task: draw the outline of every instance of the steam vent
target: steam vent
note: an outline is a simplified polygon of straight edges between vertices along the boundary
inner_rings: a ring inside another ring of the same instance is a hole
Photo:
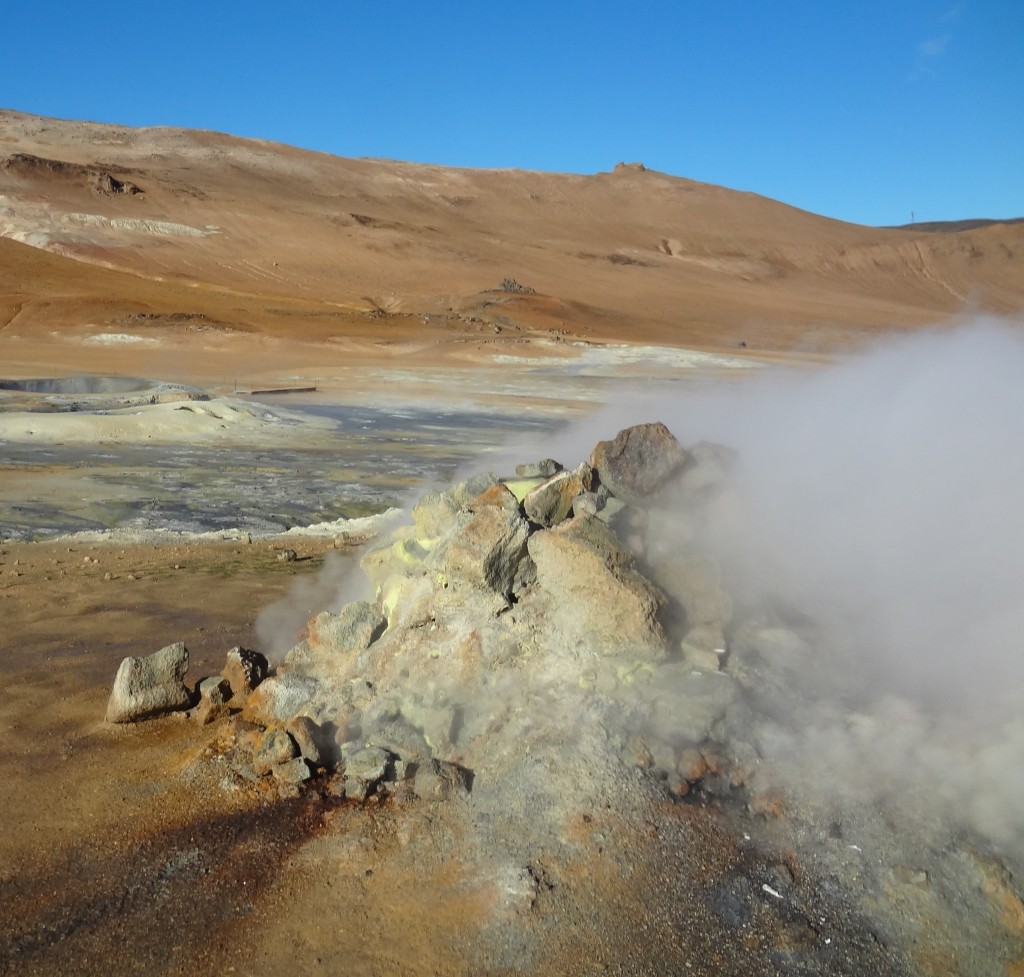
[[[1018,958],[1024,914],[996,851],[957,845],[961,826],[927,814],[927,798],[899,801],[889,813],[785,778],[772,748],[782,734],[804,728],[802,696],[820,638],[812,621],[796,610],[731,592],[704,542],[704,529],[729,502],[733,452],[710,442],[684,448],[662,423],[629,428],[595,446],[587,459],[529,461],[508,478],[486,473],[419,499],[408,522],[376,541],[360,560],[368,598],[317,614],[275,670],[258,653],[233,648],[223,674],[201,682],[188,708],[209,733],[208,747],[189,767],[192,774],[274,804],[317,804],[329,813],[315,853],[338,879],[356,876],[368,901],[376,884],[408,893],[409,920],[358,918],[375,940],[387,942],[391,928],[429,923],[465,973],[634,974],[901,974],[919,971],[923,920],[930,920],[949,954],[969,961],[975,939],[1001,967]],[[170,701],[177,702],[185,648],[175,645],[169,673],[153,679]],[[125,690],[115,691],[110,714],[126,719]],[[135,681],[156,669],[142,662],[124,670]],[[142,695],[141,715],[152,715],[153,696]]]

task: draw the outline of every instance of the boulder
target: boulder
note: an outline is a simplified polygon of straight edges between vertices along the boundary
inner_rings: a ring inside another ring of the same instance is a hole
[[[592,516],[580,516],[548,531],[535,533],[529,540],[529,553],[536,565],[537,585],[552,598],[551,623],[559,631],[559,638],[602,654],[636,655],[646,660],[658,660],[666,655],[666,637],[657,616],[665,602],[665,596],[636,570],[632,557],[620,547],[617,539],[604,523]]]
[[[442,576],[443,585],[464,584],[489,590],[506,598],[511,594],[518,565],[525,555],[529,528],[527,523],[519,514],[497,506],[486,505],[478,507],[475,511],[461,513],[452,530],[431,553],[426,563],[429,568]]]
[[[134,722],[188,707],[192,698],[183,681],[189,662],[188,651],[183,643],[179,642],[162,649],[145,658],[128,657],[122,661],[117,673],[106,711],[106,721],[113,723]]]
[[[573,506],[574,500],[591,487],[592,473],[590,466],[584,463],[573,471],[561,471],[530,491],[523,500],[524,511],[531,522],[544,527],[554,526],[566,518]]]
[[[294,648],[286,658],[286,663],[304,670],[322,673],[330,672],[332,668],[340,668],[351,658],[368,648],[384,631],[387,621],[378,607],[365,601],[356,601],[347,605],[337,614],[326,611],[316,615],[309,624],[308,639]]]
[[[659,422],[634,426],[623,430],[613,440],[599,442],[590,455],[590,466],[598,472],[601,483],[614,495],[628,503],[636,504],[643,501],[657,488],[682,467],[687,457],[685,450],[664,424]]]
[[[220,675],[228,682],[233,697],[243,700],[265,679],[269,671],[269,664],[265,656],[255,651],[236,646],[228,651],[226,658],[226,664]]]
[[[277,722],[285,722],[297,715],[312,698],[317,690],[318,685],[315,679],[292,672],[286,672],[266,679],[251,693],[246,701],[243,711],[244,718],[250,721],[268,725]]]

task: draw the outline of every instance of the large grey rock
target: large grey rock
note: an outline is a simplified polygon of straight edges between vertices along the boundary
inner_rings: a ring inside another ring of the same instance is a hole
[[[687,457],[685,450],[663,423],[635,425],[623,430],[612,441],[600,441],[591,452],[590,466],[598,472],[601,483],[616,496],[629,503],[640,503],[668,478],[682,467]]]
[[[590,466],[584,463],[572,471],[562,471],[552,476],[539,486],[531,490],[524,498],[523,505],[524,512],[531,522],[544,527],[554,526],[566,518],[573,506],[574,500],[585,492],[589,492],[592,480],[592,472]]]
[[[384,631],[387,621],[377,606],[365,601],[356,601],[347,605],[337,614],[325,611],[313,618],[309,625],[308,639],[293,649],[286,658],[287,665],[298,667],[305,671],[328,675],[333,669],[342,667],[348,660],[368,648]]]
[[[529,540],[529,552],[536,566],[538,586],[552,598],[551,622],[564,640],[584,646],[603,654],[635,655],[650,660],[662,659],[666,653],[666,636],[657,616],[665,601],[664,595],[637,571],[633,560],[606,525],[595,517],[581,516],[547,531],[534,534]]]
[[[145,658],[129,657],[123,660],[117,673],[106,711],[106,721],[113,723],[133,722],[186,708],[190,703],[190,693],[183,681],[189,662],[188,651],[183,643],[179,642],[162,649]]]
[[[517,513],[496,505],[482,505],[474,511],[461,513],[454,527],[429,556],[427,566],[441,576],[442,585],[468,585],[486,589],[505,597],[511,594],[518,565],[525,555],[529,528],[527,522]]]
[[[285,672],[266,679],[259,687],[250,694],[244,706],[243,715],[245,719],[265,725],[269,725],[276,722],[284,722],[299,714],[305,705],[313,698],[318,686],[315,679],[292,672]]]

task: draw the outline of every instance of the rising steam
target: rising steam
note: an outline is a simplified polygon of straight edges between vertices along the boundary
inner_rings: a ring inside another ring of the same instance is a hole
[[[551,455],[570,466],[587,457],[595,442],[633,423],[662,419],[685,445],[714,440],[737,451],[732,482],[698,529],[701,544],[714,555],[738,607],[734,627],[768,609],[805,643],[801,656],[782,664],[730,735],[758,753],[766,775],[811,799],[832,802],[924,804],[1008,847],[1024,837],[1024,482],[1024,332],[1019,324],[976,319],[959,327],[901,336],[818,372],[776,370],[751,380],[654,397],[621,396],[604,411],[542,444],[516,448],[518,461]],[[303,594],[303,607],[323,597],[323,607],[339,604],[337,579],[324,581],[324,594]],[[275,634],[294,629],[292,618],[264,624]]]
[[[924,798],[1003,843],[1024,837],[1024,412],[1024,335],[1019,324],[980,320],[956,328],[916,334],[884,344],[816,374],[778,372],[727,390],[634,405],[646,418],[661,417],[686,445],[706,438],[737,449],[735,488],[705,527],[706,543],[719,559],[736,595],[800,611],[816,624],[812,653],[781,689],[763,698],[757,728],[749,732],[762,754],[793,786],[870,801]]]

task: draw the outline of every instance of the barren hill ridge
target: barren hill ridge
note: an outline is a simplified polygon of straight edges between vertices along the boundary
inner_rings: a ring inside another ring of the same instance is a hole
[[[18,317],[19,329],[69,324],[76,313],[113,325],[128,315],[190,315],[246,329],[343,331],[372,315],[379,334],[383,318],[414,315],[458,329],[471,322],[560,331],[588,338],[734,347],[746,340],[767,349],[937,321],[970,304],[1002,312],[1024,308],[1024,225],[1008,223],[955,232],[869,228],[823,218],[763,197],[658,173],[632,163],[590,176],[505,170],[473,170],[381,160],[349,159],[210,132],[63,121],[4,111],[0,119],[0,327]],[[130,279],[63,265],[11,242],[131,275]]]

